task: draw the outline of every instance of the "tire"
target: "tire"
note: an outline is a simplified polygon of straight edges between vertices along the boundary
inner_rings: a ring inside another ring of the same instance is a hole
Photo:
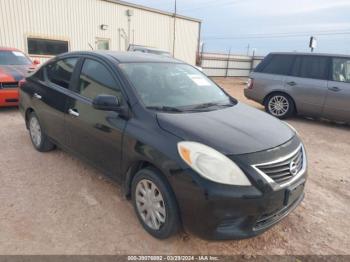
[[[28,120],[28,124],[29,134],[33,145],[36,150],[40,152],[47,152],[52,150],[56,147],[55,146],[48,138],[44,132],[43,132],[38,118],[34,112],[32,112],[29,116]]]
[[[140,222],[145,230],[154,237],[160,239],[165,239],[177,233],[180,227],[180,222],[177,204],[175,197],[168,183],[159,171],[153,168],[146,168],[137,172],[132,182],[132,200],[135,211]]]
[[[266,112],[280,119],[285,119],[290,117],[294,115],[295,111],[295,106],[293,100],[287,95],[283,93],[275,93],[270,95],[269,95],[264,104]]]

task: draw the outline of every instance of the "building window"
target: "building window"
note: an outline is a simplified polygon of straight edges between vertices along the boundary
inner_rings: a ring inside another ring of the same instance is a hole
[[[96,46],[97,50],[109,50],[109,44],[110,40],[108,39],[97,39],[96,42]]]
[[[67,41],[60,40],[56,40],[37,38],[29,38],[27,39],[28,45],[28,53],[31,55],[47,55],[54,56],[59,54],[64,53],[69,51],[69,42]]]

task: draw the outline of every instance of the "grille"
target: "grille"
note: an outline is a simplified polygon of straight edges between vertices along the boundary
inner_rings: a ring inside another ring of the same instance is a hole
[[[264,164],[258,165],[255,167],[279,184],[282,184],[287,182],[295,176],[302,170],[304,162],[303,150],[301,146],[296,152],[280,161]]]
[[[8,82],[4,83],[0,83],[0,88],[6,89],[9,88],[17,88],[18,86],[18,82]]]

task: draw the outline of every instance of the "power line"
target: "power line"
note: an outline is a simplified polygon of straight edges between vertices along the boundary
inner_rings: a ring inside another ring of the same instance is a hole
[[[317,32],[307,32],[289,33],[285,33],[265,34],[249,34],[233,36],[224,37],[216,36],[203,37],[203,39],[208,40],[221,40],[240,39],[248,39],[269,38],[284,38],[297,37],[301,37],[313,35],[317,36],[336,35],[345,35],[350,34],[350,31],[319,31]]]
[[[207,5],[199,6],[200,7],[188,8],[187,9],[185,8],[180,11],[194,11],[207,8],[214,7],[220,5],[220,7],[228,5],[235,4],[239,2],[242,2],[242,0],[230,0],[232,1],[227,1],[222,3],[218,3],[218,1],[209,1],[205,3],[209,3]]]
[[[209,3],[210,5],[210,3],[214,3],[215,2],[216,3],[220,1],[221,0],[211,0],[209,1],[202,2],[199,4],[204,4],[205,5]],[[193,4],[192,5],[193,7]]]

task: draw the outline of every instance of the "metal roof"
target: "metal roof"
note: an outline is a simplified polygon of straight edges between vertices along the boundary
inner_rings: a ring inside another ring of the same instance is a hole
[[[174,13],[169,12],[160,10],[158,9],[152,8],[137,4],[135,4],[123,1],[115,0],[101,0],[104,1],[109,2],[121,5],[130,7],[147,11],[165,15],[169,16],[174,17]],[[194,18],[177,14],[176,13],[176,17],[179,18],[196,22],[200,23],[202,22],[201,19]]]

